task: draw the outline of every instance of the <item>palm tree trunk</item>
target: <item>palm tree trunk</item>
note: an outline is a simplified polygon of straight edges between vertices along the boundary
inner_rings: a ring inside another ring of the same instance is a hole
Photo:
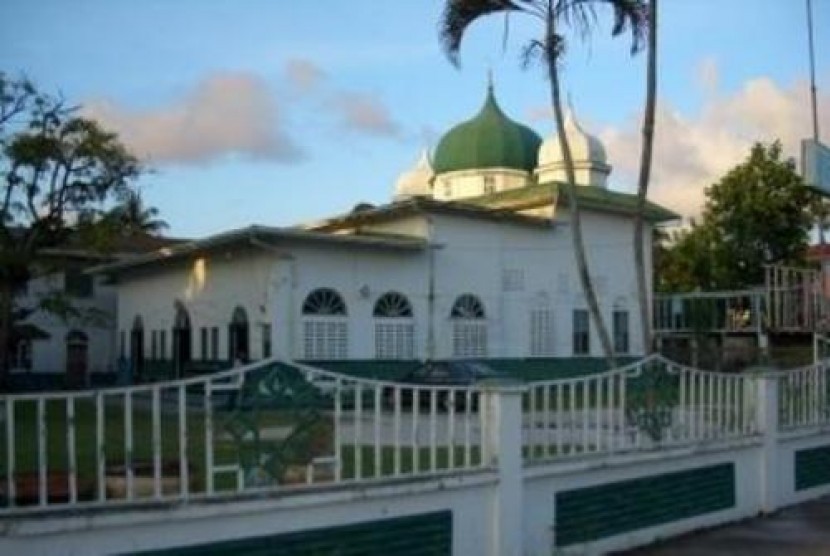
[[[548,43],[545,53],[546,62],[551,86],[551,100],[554,111],[560,147],[563,155],[567,185],[567,190],[574,253],[578,276],[587,302],[590,315],[599,336],[604,355],[610,368],[616,367],[613,348],[608,331],[603,318],[590,274],[582,236],[581,215],[575,190],[576,185],[574,165],[569,143],[565,133],[558,71],[556,54],[552,45]],[[548,12],[548,41],[555,36],[555,26],[554,13],[551,8]]]
[[[647,193],[651,170],[656,98],[656,70],[657,0],[651,0],[650,5],[649,18],[646,90],[646,101],[643,128],[643,144],[641,155],[637,196],[637,210],[635,215],[633,244],[638,293],[643,349],[645,356],[654,350],[652,334],[651,296],[648,285],[644,252],[644,221]]]

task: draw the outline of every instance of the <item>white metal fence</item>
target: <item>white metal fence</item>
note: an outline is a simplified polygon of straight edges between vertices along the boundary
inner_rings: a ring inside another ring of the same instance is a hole
[[[107,505],[196,499],[272,489],[311,489],[328,485],[473,472],[496,465],[506,456],[490,449],[501,419],[499,410],[490,411],[491,391],[476,388],[420,386],[356,378],[274,359],[220,373],[165,383],[92,391],[0,396],[0,515]],[[765,426],[791,431],[830,424],[830,379],[825,358],[806,368],[765,375],[764,383],[777,382],[777,423],[760,423],[761,375],[716,373],[689,368],[655,355],[627,366],[596,375],[520,385],[521,419],[517,400],[515,436],[521,435],[524,463],[563,461],[580,456],[596,456],[728,441],[757,436]]]
[[[826,359],[815,364],[797,369],[780,373],[779,401],[779,426],[781,430],[791,430],[803,427],[812,427],[824,425],[830,425],[830,368]]]
[[[628,366],[593,376],[532,383],[524,399],[526,459],[534,461],[596,453],[612,453],[729,439],[756,434],[755,383],[752,376],[701,371],[679,365],[658,355],[654,355]]]
[[[0,396],[0,513],[40,511],[53,508],[207,497],[258,489],[281,488],[458,472],[482,467],[480,393],[474,389],[425,387],[353,378],[306,366],[271,360],[212,375],[158,384],[92,391]]]

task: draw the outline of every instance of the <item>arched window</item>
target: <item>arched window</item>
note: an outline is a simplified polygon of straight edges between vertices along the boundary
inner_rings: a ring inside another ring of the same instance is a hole
[[[228,356],[231,361],[248,361],[250,353],[249,348],[249,323],[245,309],[241,306],[236,306],[232,314],[229,329],[229,351]]]
[[[453,347],[452,352],[454,357],[485,357],[487,353],[487,338],[488,332],[485,309],[479,298],[471,294],[462,294],[455,301],[450,312],[453,328]]]
[[[375,304],[373,312],[373,316],[377,318],[391,318],[412,317],[413,315],[411,304],[405,296],[397,292],[388,292],[380,297]]]
[[[373,315],[375,319],[375,358],[380,359],[414,359],[414,323],[412,307],[407,297],[397,292],[388,292],[378,298],[374,306]]]
[[[303,315],[341,315],[345,316],[347,314],[345,302],[337,291],[329,288],[319,288],[308,294],[303,304],[302,311]]]
[[[186,308],[180,301],[176,301],[174,305],[175,309],[175,315],[174,328],[185,329],[190,329],[190,318]]]
[[[463,294],[457,298],[451,310],[451,318],[456,319],[482,319],[486,318],[484,307],[480,300],[476,296],[469,294]]]
[[[309,293],[302,304],[303,324],[303,355],[305,359],[343,359],[347,357],[348,351],[348,331],[347,308],[342,296],[335,289],[325,288],[318,288]]]
[[[70,385],[77,387],[85,385],[88,368],[88,336],[82,331],[74,329],[69,331],[66,337],[66,366],[67,378]]]
[[[172,330],[173,352],[173,367],[177,377],[183,376],[187,364],[191,361],[192,347],[191,321],[186,308],[180,301],[176,301],[174,306],[175,310],[174,325]]]

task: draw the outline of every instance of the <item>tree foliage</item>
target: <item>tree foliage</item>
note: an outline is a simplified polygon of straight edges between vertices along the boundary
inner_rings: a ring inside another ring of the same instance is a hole
[[[764,264],[804,265],[810,229],[819,200],[798,175],[793,160],[784,158],[780,141],[769,145],[755,144],[746,160],[732,169],[716,183],[706,189],[706,201],[701,221],[688,230],[675,235],[674,240],[658,257],[658,285],[665,291],[742,289],[764,283]]]
[[[159,218],[158,208],[146,206],[139,191],[130,191],[124,200],[109,211],[106,217],[112,219],[122,234],[129,235],[138,234],[158,235],[169,227],[166,221]]]
[[[26,78],[13,78],[0,71],[0,370],[4,369],[14,312],[13,303],[14,295],[26,283],[39,254],[45,249],[60,247],[74,231],[90,228],[103,219],[113,202],[127,199],[142,169],[137,159],[130,154],[114,134],[102,129],[97,122],[78,116],[76,108],[67,105],[63,99],[42,93]]]

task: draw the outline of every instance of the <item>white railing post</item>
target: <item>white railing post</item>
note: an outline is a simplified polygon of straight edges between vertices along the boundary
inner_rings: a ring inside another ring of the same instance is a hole
[[[760,475],[760,494],[761,512],[770,513],[779,507],[781,490],[778,482],[783,479],[779,476],[778,461],[779,411],[779,378],[771,374],[767,374],[762,371],[756,377],[757,391],[757,421],[762,437]]]
[[[485,413],[484,437],[482,439],[482,465],[495,468],[498,474],[498,482],[495,488],[491,509],[489,555],[494,556],[520,556],[524,554],[522,546],[523,510],[522,406],[522,396],[527,389],[520,384],[509,381],[494,381],[482,383],[481,388],[482,409]]]

